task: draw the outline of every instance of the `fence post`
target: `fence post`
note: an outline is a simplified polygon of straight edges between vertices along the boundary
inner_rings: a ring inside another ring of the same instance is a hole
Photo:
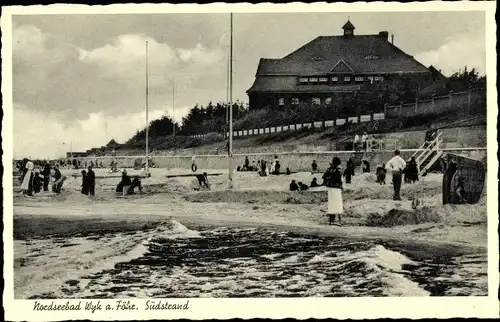
[[[403,105],[403,101],[400,101],[399,115],[401,116],[402,114]]]
[[[451,111],[452,106],[452,102],[453,90],[450,90],[449,93],[449,108]]]
[[[415,115],[417,113],[418,107],[418,98],[416,98],[415,103]]]
[[[387,111],[388,103],[385,103],[384,106],[384,118],[387,118]]]
[[[434,112],[435,106],[435,99],[436,93],[434,93],[432,94],[431,103],[431,111]]]

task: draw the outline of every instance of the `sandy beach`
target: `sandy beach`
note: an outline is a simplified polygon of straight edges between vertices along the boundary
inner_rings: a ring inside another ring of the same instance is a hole
[[[78,170],[63,170],[67,177],[62,194],[44,193],[31,197],[25,197],[15,192],[14,203],[15,273],[16,298],[62,296],[46,292],[65,284],[64,279],[115,269],[122,263],[139,258],[152,249],[151,242],[160,235],[179,236],[183,238],[204,238],[221,229],[229,236],[240,236],[234,231],[245,230],[244,238],[260,243],[268,233],[254,237],[254,231],[285,232],[323,241],[323,248],[333,240],[355,244],[371,245],[365,251],[375,251],[377,258],[408,256],[399,266],[410,260],[423,262],[452,257],[485,256],[487,241],[486,195],[475,205],[441,205],[441,175],[431,173],[416,184],[404,184],[402,188],[402,201],[393,201],[389,175],[386,186],[376,183],[374,174],[356,174],[351,184],[344,186],[344,222],[342,227],[327,225],[326,210],[327,194],[323,187],[301,192],[290,192],[287,187],[292,179],[309,184],[315,175],[321,183],[321,175],[302,172],[289,175],[262,177],[252,172],[234,172],[234,189],[227,191],[227,171],[207,170],[212,187],[211,191],[194,191],[192,177],[166,177],[191,172],[183,169],[155,169],[150,178],[143,179],[144,193],[126,197],[116,196],[114,188],[120,179],[116,174],[109,174],[103,169],[96,169],[96,195],[93,199],[79,193],[81,178],[71,176]],[[190,286],[190,292],[179,288],[180,295],[205,296],[236,296],[236,290],[219,293]],[[117,293],[122,296],[156,296],[151,293],[132,292],[127,288],[127,293]],[[412,285],[413,290],[402,295],[436,292]],[[421,204],[415,211],[411,207],[411,200],[418,191]],[[267,290],[251,296],[290,296]],[[486,272],[487,263],[479,260],[475,271]],[[57,258],[56,263],[65,265],[64,270],[48,263],[48,258]],[[82,292],[73,290],[64,296],[82,296]],[[45,268],[46,276],[40,276],[40,264]],[[317,294],[326,294],[321,282]],[[75,282],[81,291],[87,288],[80,283]],[[486,283],[486,274],[478,280]],[[140,171],[128,170],[132,176]],[[204,245],[211,252],[215,247]],[[402,284],[392,288],[400,291]],[[291,236],[286,234],[285,245]],[[108,290],[107,296],[116,293]],[[462,290],[456,294],[468,294]],[[95,292],[85,296],[95,296]]]

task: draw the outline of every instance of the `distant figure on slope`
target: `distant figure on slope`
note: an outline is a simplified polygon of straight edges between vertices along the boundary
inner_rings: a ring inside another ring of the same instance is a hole
[[[313,178],[310,185],[311,188],[315,187],[319,187],[320,186],[317,182],[317,178],[315,177],[313,177]]]
[[[329,224],[335,223],[335,217],[338,216],[339,225],[341,222],[341,215],[343,212],[342,187],[342,174],[340,168],[341,160],[337,157],[335,157],[327,170],[323,175],[323,180],[324,184],[328,189],[328,208]]]
[[[359,149],[360,138],[358,134],[356,133],[354,137],[353,145],[353,149],[354,151],[358,151]]]
[[[318,170],[318,166],[316,162],[316,160],[313,160],[311,167],[312,171],[311,170],[311,174],[314,174],[319,172]]]
[[[361,142],[363,151],[366,151],[367,149],[367,144],[368,136],[367,132],[364,132],[361,138]]]
[[[400,151],[396,149],[394,157],[389,160],[386,165],[386,169],[392,171],[392,179],[394,191],[393,200],[401,200],[400,193],[402,177],[402,172],[406,166],[406,162],[400,155]]]
[[[245,158],[245,165],[244,169],[245,171],[249,171],[250,169],[250,163],[247,155]]]
[[[289,168],[287,166],[285,173],[287,175],[291,175],[291,172]]]
[[[296,182],[295,180],[292,180],[289,187],[290,189],[290,191],[299,191],[299,187]]]
[[[367,160],[363,160],[362,163],[362,172],[365,173],[369,173],[370,171],[370,165],[368,161]]]

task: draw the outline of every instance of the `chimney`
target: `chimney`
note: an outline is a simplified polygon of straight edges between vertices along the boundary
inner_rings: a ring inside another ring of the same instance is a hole
[[[379,34],[380,37],[388,41],[388,39],[389,33],[386,31],[380,31]]]
[[[394,34],[391,34],[391,43],[394,44]]]

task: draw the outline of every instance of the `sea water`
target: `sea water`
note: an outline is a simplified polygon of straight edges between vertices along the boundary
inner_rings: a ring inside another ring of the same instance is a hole
[[[276,229],[246,229],[223,227],[192,230],[173,220],[168,223],[150,230],[59,238],[55,236],[38,239],[15,241],[15,297],[27,299],[46,298],[116,298],[221,297],[343,297],[366,296],[446,296],[487,295],[487,254],[480,254],[418,261],[391,244],[298,234]]]

